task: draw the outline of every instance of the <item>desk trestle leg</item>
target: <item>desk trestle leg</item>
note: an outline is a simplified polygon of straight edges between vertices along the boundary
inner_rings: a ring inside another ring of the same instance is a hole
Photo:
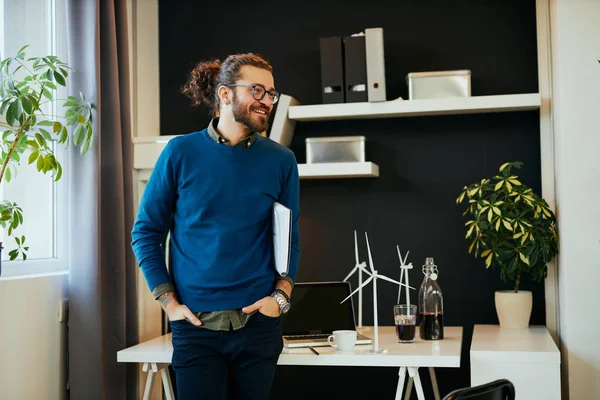
[[[414,384],[417,394],[417,398],[420,400],[425,400],[423,389],[418,371],[418,367],[408,367],[409,377],[413,378]]]
[[[405,367],[400,367],[399,373],[399,377],[396,395],[395,400],[401,400],[402,398],[402,394],[404,385],[405,375],[406,377],[407,368]]]
[[[175,397],[169,372],[167,363],[166,365],[165,363],[165,367],[161,369],[161,371],[163,386],[165,392],[165,396],[166,400],[175,400]]]
[[[413,382],[417,391],[417,396],[419,400],[423,400],[425,399],[423,390],[418,371],[419,367],[401,367],[399,371],[399,378],[395,400],[401,400],[404,387],[404,378],[405,380],[407,369],[409,374],[408,381],[405,393],[404,400],[409,400],[412,392]],[[429,371],[435,400],[440,400],[440,395],[434,368],[429,366]]]
[[[154,373],[153,368],[149,368],[149,363],[145,362],[143,365],[142,371],[147,372],[147,377],[144,391],[143,400],[150,400],[154,379],[155,371]]]
[[[433,367],[429,367],[430,378],[431,380],[434,395],[434,399],[436,400],[440,400],[440,397],[439,390],[436,377],[434,368]]]
[[[175,400],[175,397],[168,369],[169,364],[162,364],[144,362],[142,370],[148,373],[145,387],[144,391],[143,400],[150,400],[155,374],[160,371],[166,400]]]
[[[412,394],[413,382],[413,378],[409,376],[408,379],[407,387],[405,393],[404,400],[410,400],[411,392]]]

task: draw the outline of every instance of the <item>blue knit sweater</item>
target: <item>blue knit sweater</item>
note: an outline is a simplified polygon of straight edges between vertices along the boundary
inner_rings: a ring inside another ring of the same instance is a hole
[[[169,228],[172,242],[171,253],[173,282],[178,300],[195,312],[203,312],[238,309],[272,293],[277,275],[273,266],[272,247],[272,208],[275,200],[292,209],[292,244],[289,275],[295,281],[300,252],[298,221],[299,215],[299,188],[297,164],[293,152],[269,139],[259,136],[250,147],[235,147],[222,145],[211,139],[206,130],[171,139],[160,156],[144,191],[132,233],[132,247],[150,289],[170,281],[161,244]]]

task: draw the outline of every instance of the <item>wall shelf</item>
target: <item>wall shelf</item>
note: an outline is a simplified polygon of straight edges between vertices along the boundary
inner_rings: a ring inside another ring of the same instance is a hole
[[[300,179],[317,179],[340,178],[370,178],[379,176],[379,166],[371,162],[344,162],[340,163],[325,163],[303,164],[298,164],[299,173]]]
[[[284,112],[276,113],[271,136],[276,141],[288,146],[291,141],[296,121],[314,121],[422,116],[487,113],[536,110],[540,108],[542,98],[538,92],[528,94],[519,94],[440,99],[414,100],[398,100],[374,103],[351,103],[311,105],[299,105],[292,97],[283,95],[281,100],[285,107],[279,107]],[[298,164],[300,179],[357,178],[371,178],[379,176],[379,166],[371,162]],[[167,141],[176,136],[162,136],[134,138],[134,161],[134,169],[152,168]]]
[[[528,94],[517,94],[440,99],[408,100],[397,100],[373,103],[364,102],[358,103],[325,104],[311,105],[293,105],[288,108],[288,119],[296,121],[316,121],[375,118],[387,118],[421,116],[465,114],[488,113],[535,110],[540,108],[541,102],[541,97],[539,93],[530,93]]]

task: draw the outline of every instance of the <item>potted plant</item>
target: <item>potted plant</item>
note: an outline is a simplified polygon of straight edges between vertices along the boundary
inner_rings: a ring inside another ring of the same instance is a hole
[[[74,145],[80,146],[81,155],[88,151],[93,141],[92,116],[93,105],[80,93],[80,99],[72,96],[62,99],[56,98],[54,94],[60,86],[66,87],[66,81],[71,68],[55,56],[26,58],[26,50],[28,46],[24,46],[13,56],[0,61],[0,130],[2,136],[0,143],[0,182],[9,181],[17,175],[19,167],[23,162],[36,163],[37,170],[44,174],[51,174],[56,182],[62,177],[62,168],[53,151],[52,142],[68,146],[69,138],[72,134]],[[25,236],[17,234],[16,230],[24,221],[24,212],[17,204],[7,199],[0,199],[0,223],[9,236],[13,236],[17,247],[9,252],[11,261],[20,256],[25,260],[27,256],[28,247]],[[55,112],[49,106],[56,103]]]
[[[467,216],[466,229],[466,238],[471,240],[468,251],[476,257],[484,258],[486,268],[499,268],[502,281],[514,281],[513,291],[496,291],[495,296],[496,308],[501,328],[522,329],[528,327],[532,308],[532,295],[530,291],[520,291],[519,286],[523,275],[527,274],[537,281],[543,280],[547,275],[547,264],[558,252],[558,235],[555,216],[545,200],[536,194],[513,174],[512,169],[522,167],[522,162],[509,162],[500,166],[498,175],[464,187],[456,201],[457,204],[468,203],[462,216]]]

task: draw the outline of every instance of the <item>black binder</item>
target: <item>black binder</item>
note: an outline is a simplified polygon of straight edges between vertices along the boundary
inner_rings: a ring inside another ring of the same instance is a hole
[[[368,102],[366,58],[365,36],[348,36],[343,38],[344,52],[345,89],[345,98],[347,103],[356,102]]]
[[[343,45],[341,37],[332,37],[328,38],[320,38],[321,77],[322,98],[324,104],[341,103],[345,103],[344,82]]]

